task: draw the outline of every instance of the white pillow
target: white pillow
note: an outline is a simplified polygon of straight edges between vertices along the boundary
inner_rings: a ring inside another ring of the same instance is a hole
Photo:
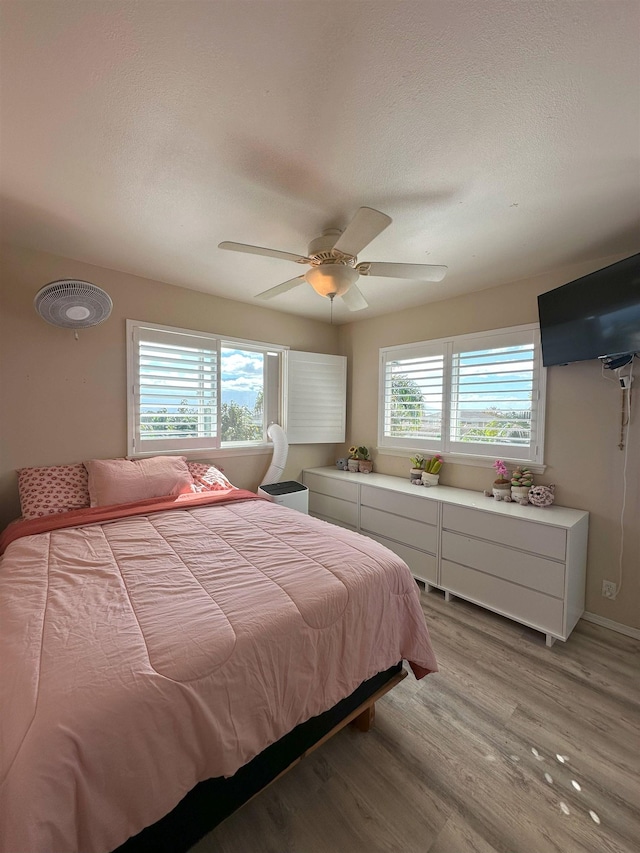
[[[181,494],[192,490],[193,479],[186,465],[186,456],[158,456],[138,460],[116,459],[86,461],[84,464],[88,472],[88,484],[91,506],[102,506],[129,503],[155,497]]]

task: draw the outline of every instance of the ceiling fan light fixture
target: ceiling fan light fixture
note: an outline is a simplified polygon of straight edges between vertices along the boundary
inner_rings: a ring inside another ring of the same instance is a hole
[[[304,274],[305,279],[319,295],[329,298],[344,295],[360,276],[354,268],[340,264],[323,264],[313,267]]]
[[[337,296],[343,297],[343,302],[350,311],[363,310],[369,306],[356,284],[360,276],[374,276],[390,278],[411,279],[424,282],[441,280],[447,271],[447,267],[428,264],[414,264],[382,262],[356,262],[360,251],[371,243],[392,221],[388,215],[367,207],[360,207],[343,232],[335,228],[326,229],[321,236],[314,239],[308,245],[307,256],[246,244],[225,241],[219,244],[219,248],[293,261],[299,264],[308,264],[312,267],[303,274],[256,294],[256,298],[265,300],[286,293],[304,282],[308,283],[318,295],[333,300]]]

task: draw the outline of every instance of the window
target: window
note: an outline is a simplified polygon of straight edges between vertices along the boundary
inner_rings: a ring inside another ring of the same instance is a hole
[[[545,373],[541,364],[538,326],[530,325],[478,334],[382,349],[380,372],[381,389],[379,447],[456,454],[469,457],[496,456],[515,461],[542,462],[544,419],[544,389]]]
[[[224,339],[218,336],[127,320],[129,379],[129,454],[189,451],[265,444],[267,424],[279,420],[281,357],[285,348],[256,342]]]

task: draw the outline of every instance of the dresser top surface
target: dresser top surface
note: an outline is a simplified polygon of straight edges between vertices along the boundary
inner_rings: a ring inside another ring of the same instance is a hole
[[[587,516],[589,512],[555,505],[543,508],[530,505],[521,505],[514,502],[508,503],[484,496],[482,492],[440,485],[428,487],[411,484],[408,479],[389,475],[376,473],[364,474],[339,470],[331,467],[305,469],[303,473],[309,473],[363,485],[411,495],[420,499],[440,501],[441,503],[480,510],[499,515],[560,527],[569,528]]]

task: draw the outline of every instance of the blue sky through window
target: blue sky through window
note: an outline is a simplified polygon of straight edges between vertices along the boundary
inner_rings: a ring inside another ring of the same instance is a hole
[[[458,377],[459,409],[477,409],[484,406],[505,411],[518,410],[527,410],[531,408],[533,377],[533,346],[525,346],[461,353],[457,356],[458,364]]]
[[[188,406],[198,405],[199,398],[191,393],[190,389],[201,389],[202,373],[195,379],[189,371],[181,370],[178,365],[173,370],[169,360],[161,358],[160,352],[149,353],[141,358],[140,369],[142,398],[142,411],[148,411],[161,406],[173,412],[183,402]],[[264,353],[225,347],[221,348],[221,398],[223,403],[235,402],[253,411],[259,393],[263,390],[264,374]],[[180,352],[181,359],[188,359],[186,347],[175,348]],[[193,357],[202,369],[201,354],[194,350]],[[163,387],[167,387],[167,394],[163,396]],[[165,352],[169,352],[172,347],[165,347]],[[211,385],[212,391],[215,386],[215,380]],[[175,385],[170,391],[169,384]],[[214,370],[213,361],[210,368]],[[181,387],[176,391],[176,385]]]
[[[264,364],[264,353],[223,347],[221,351],[221,399],[223,403],[235,402],[253,411],[258,394],[263,390]]]

